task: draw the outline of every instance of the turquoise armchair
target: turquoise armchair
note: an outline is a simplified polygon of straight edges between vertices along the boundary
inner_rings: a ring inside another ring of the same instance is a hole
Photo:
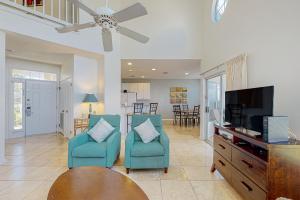
[[[68,167],[70,168],[84,166],[99,166],[111,168],[119,156],[120,152],[120,144],[121,140],[120,127],[120,116],[116,115],[91,115],[89,122],[89,129],[91,128],[102,118],[112,125],[115,129],[113,133],[104,141],[102,143],[98,143],[93,139],[85,132],[78,135],[69,140],[68,147]]]
[[[163,129],[162,124],[162,120],[160,115],[133,115],[132,118],[131,132],[129,132],[126,138],[125,145],[125,158],[124,165],[128,174],[130,169],[142,169],[161,168],[165,170],[165,173],[167,173],[169,165],[169,139]],[[156,129],[160,134],[158,137],[151,142],[146,144],[142,142],[140,137],[134,129],[136,127],[147,120],[149,117]]]

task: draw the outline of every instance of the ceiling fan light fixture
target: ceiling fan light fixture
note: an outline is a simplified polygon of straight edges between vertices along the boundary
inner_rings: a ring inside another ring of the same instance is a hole
[[[105,52],[109,52],[113,50],[112,41],[112,36],[111,31],[116,30],[120,34],[132,39],[141,43],[146,43],[149,41],[149,37],[122,26],[119,25],[119,23],[131,20],[140,17],[144,16],[148,14],[146,8],[140,3],[136,3],[126,8],[119,11],[115,12],[108,7],[108,0],[106,0],[106,7],[98,8],[96,11],[90,8],[81,2],[81,0],[68,0],[72,3],[93,17],[94,21],[95,22],[91,22],[83,24],[75,24],[62,27],[56,28],[57,32],[62,33],[76,32],[80,30],[94,27],[98,26],[102,28],[102,38],[103,48]]]
[[[111,9],[107,7],[99,7],[101,8],[97,8],[96,11],[99,15],[113,15],[114,13],[115,12]]]

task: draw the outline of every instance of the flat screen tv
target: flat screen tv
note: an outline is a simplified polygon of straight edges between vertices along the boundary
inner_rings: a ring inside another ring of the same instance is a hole
[[[270,86],[268,87],[264,87],[248,89],[232,91],[227,91],[225,94],[225,122],[229,123],[231,128],[243,128],[247,130],[255,131],[256,132],[263,133],[263,116],[273,116],[273,108],[274,90],[274,86]]]

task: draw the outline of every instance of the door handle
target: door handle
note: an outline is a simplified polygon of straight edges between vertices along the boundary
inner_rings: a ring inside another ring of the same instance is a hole
[[[241,160],[244,164],[248,166],[248,168],[253,168],[253,165],[248,162],[245,160]]]
[[[241,182],[246,189],[250,192],[254,190],[248,185],[248,184],[243,181],[241,181]]]
[[[217,161],[223,166],[225,166],[225,163],[223,161],[219,160]]]
[[[27,117],[28,115],[28,117],[32,115],[34,113],[32,112],[31,111],[31,107],[28,106],[28,108],[27,106],[25,112]]]
[[[209,113],[209,107],[207,105],[205,108],[205,112],[208,113]]]

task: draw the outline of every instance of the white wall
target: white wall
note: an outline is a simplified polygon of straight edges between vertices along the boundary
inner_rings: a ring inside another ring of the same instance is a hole
[[[129,79],[121,81],[125,83],[136,82],[150,82],[151,86],[150,90],[151,94],[151,99],[146,101],[145,103],[156,102],[154,103],[159,103],[158,110],[158,114],[162,114],[163,119],[172,119],[173,117],[172,108],[172,104],[170,104],[170,88],[173,87],[187,87],[188,91],[188,104],[190,109],[193,109],[193,106],[198,105],[200,105],[200,91],[201,89],[200,84],[200,80],[196,80],[176,79],[164,79],[142,80],[136,80]]]
[[[121,46],[122,58],[127,59],[175,59],[200,59],[202,52],[202,43],[201,38],[203,32],[202,25],[202,0],[139,0],[146,8],[149,14],[148,15],[120,24],[150,37],[149,43],[145,44],[141,44],[135,41],[122,36],[121,41]],[[121,7],[125,8],[126,7],[137,2],[136,0],[121,0]]]
[[[15,69],[29,70],[36,71],[46,72],[50,73],[54,73],[58,75],[58,80],[60,79],[59,74],[60,76],[60,66],[58,65],[51,64],[34,61],[22,59],[17,58],[7,57],[6,62],[6,67],[8,67],[8,70]]]
[[[60,80],[62,81],[68,79],[73,79],[74,71],[74,55],[66,55],[64,60],[61,65]]]
[[[225,14],[219,23],[213,24],[210,18],[210,12],[212,0],[204,0],[204,48],[203,71],[211,67],[213,67],[241,53],[248,52],[248,87],[254,87],[270,85],[275,85],[275,115],[288,115],[290,119],[290,126],[300,138],[300,114],[299,110],[300,94],[296,88],[300,83],[299,75],[300,73],[299,63],[300,41],[300,30],[299,25],[300,14],[298,10],[300,5],[298,0],[281,1],[267,0],[263,1],[259,0],[230,0]]]
[[[100,101],[99,96],[99,80],[98,82],[99,74],[99,65],[97,60],[84,57],[75,55],[74,58],[74,64],[73,87],[73,92],[74,114],[74,118],[81,118],[83,113],[86,117],[88,114],[89,108],[89,104],[85,103],[82,103],[86,93],[91,93],[95,94],[98,98]],[[93,110],[97,113],[101,112],[99,109],[98,103],[93,103]]]
[[[3,97],[5,97],[6,89],[5,76],[6,72],[5,61],[5,33],[0,31],[0,97],[1,95],[0,102],[0,164],[4,161],[5,151],[5,140],[6,126],[5,121],[6,123],[6,99]]]
[[[120,37],[116,36],[113,39],[113,41],[114,51],[105,53],[104,61],[103,66],[101,73],[105,74],[104,75],[104,110],[106,114],[121,114],[121,92],[120,94],[121,88],[121,62],[120,41]]]

